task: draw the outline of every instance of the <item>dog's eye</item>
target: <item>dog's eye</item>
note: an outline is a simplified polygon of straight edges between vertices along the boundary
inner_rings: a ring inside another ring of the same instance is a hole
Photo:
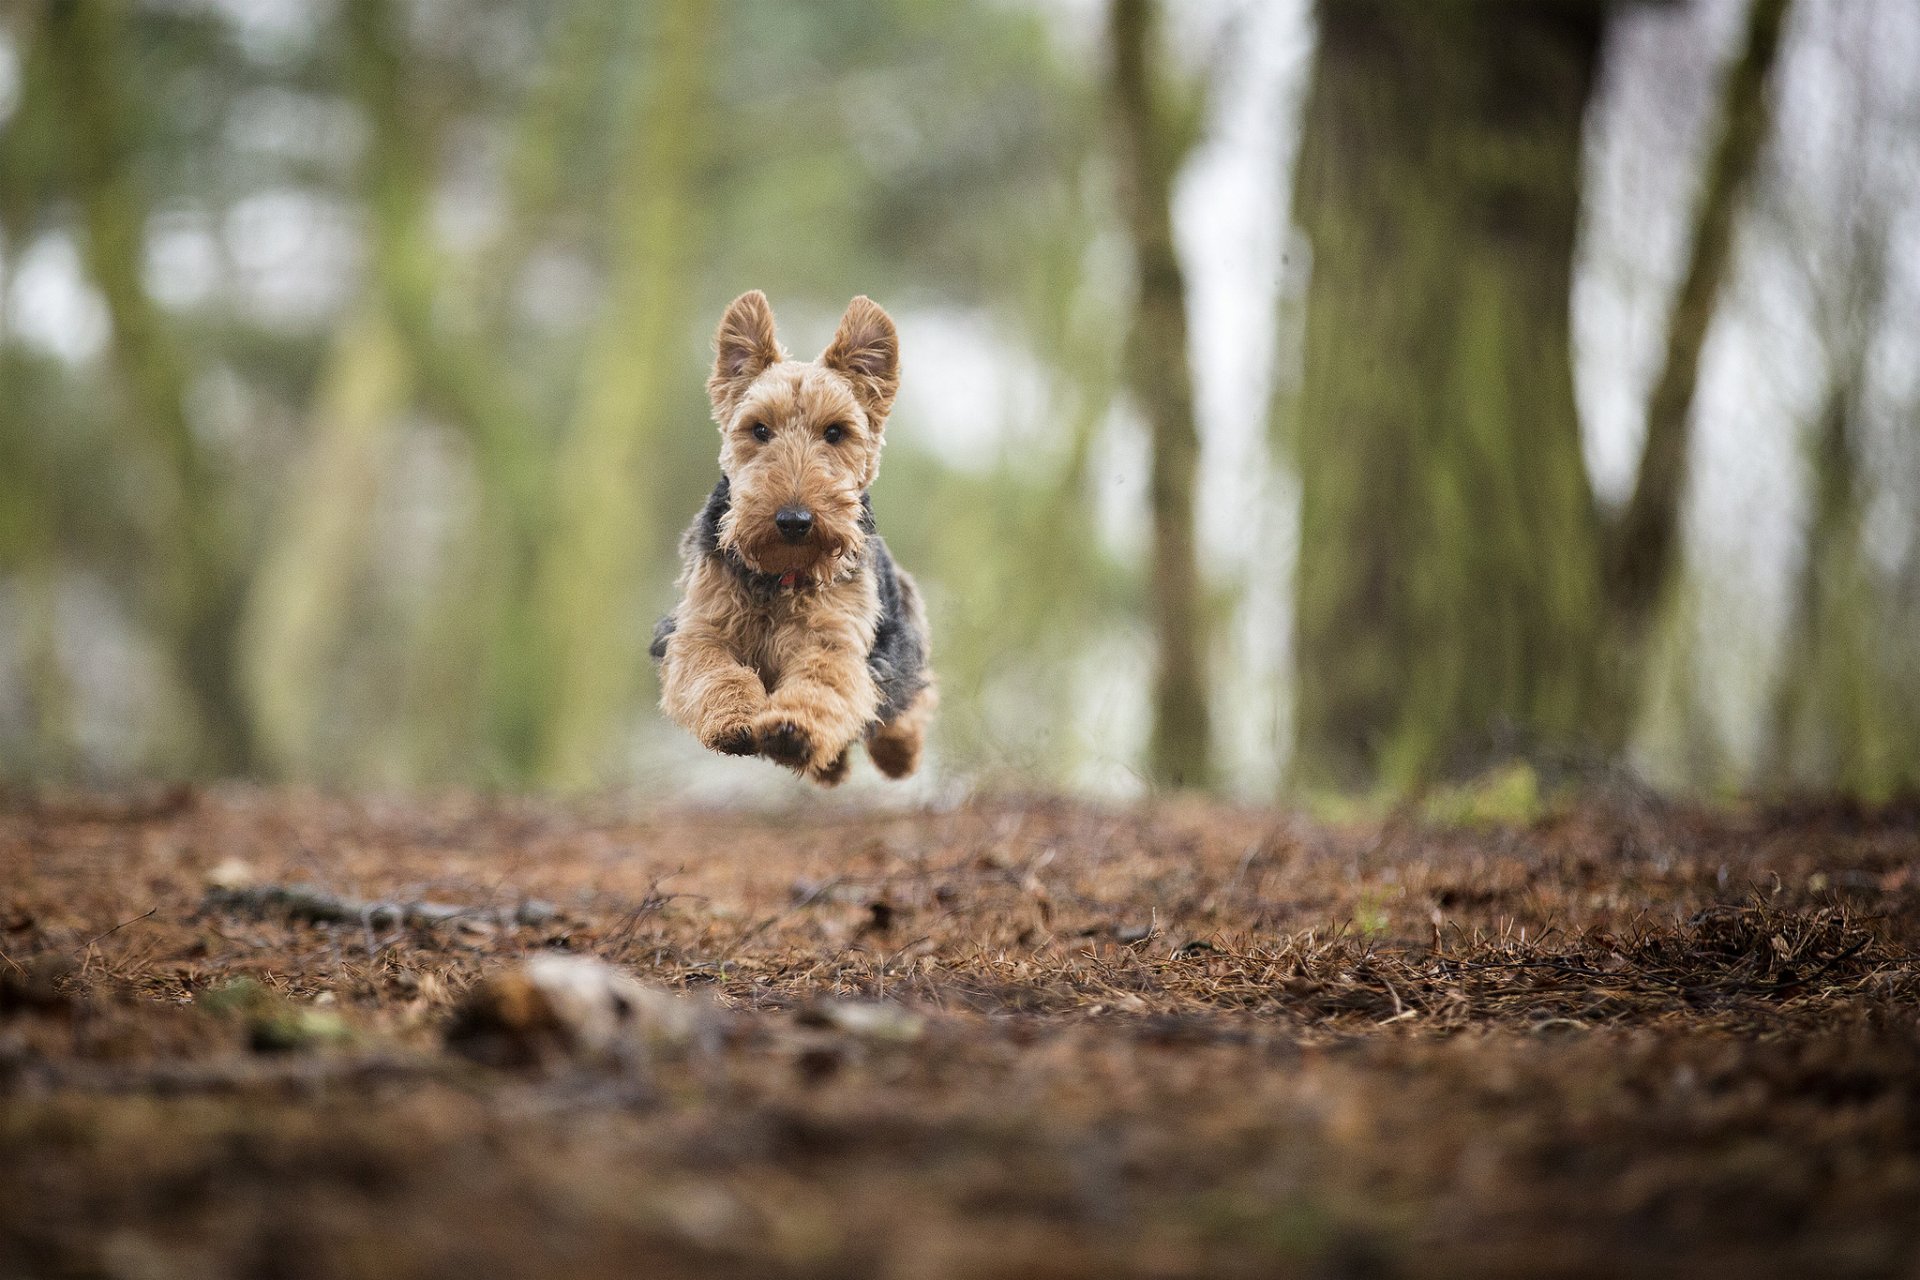
[[[773,433],[770,427],[764,423],[756,423],[751,429],[751,433],[756,440],[763,443],[768,442],[772,439]]]
[[[845,430],[841,424],[836,423],[828,425],[823,433],[823,438],[829,445],[839,443],[844,436]]]

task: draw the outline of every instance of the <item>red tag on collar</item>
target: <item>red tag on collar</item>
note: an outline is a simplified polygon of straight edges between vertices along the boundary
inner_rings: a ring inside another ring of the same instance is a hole
[[[800,583],[802,575],[799,570],[791,570],[779,576],[779,586],[784,589],[793,589]]]

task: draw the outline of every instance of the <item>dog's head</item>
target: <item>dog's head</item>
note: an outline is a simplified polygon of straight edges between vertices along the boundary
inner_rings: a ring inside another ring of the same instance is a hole
[[[791,361],[777,342],[773,314],[765,295],[756,290],[740,296],[728,307],[715,337],[716,361],[707,386],[723,441],[719,464],[730,481],[731,507],[720,527],[720,543],[759,573],[831,578],[837,561],[859,556],[864,543],[864,494],[877,474],[884,427],[898,384],[898,340],[893,322],[883,309],[863,295],[850,303],[830,344],[815,362]]]

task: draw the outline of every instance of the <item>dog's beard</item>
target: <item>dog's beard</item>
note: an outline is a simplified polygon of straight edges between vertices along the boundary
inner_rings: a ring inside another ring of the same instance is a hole
[[[858,558],[865,542],[857,522],[834,521],[817,524],[806,541],[789,544],[770,520],[741,519],[736,510],[722,524],[720,546],[756,572],[777,576],[800,574],[817,579],[832,578],[840,566]]]

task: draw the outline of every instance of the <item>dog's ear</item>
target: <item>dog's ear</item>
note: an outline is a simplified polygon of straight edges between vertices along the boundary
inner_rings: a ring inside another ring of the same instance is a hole
[[[876,431],[883,425],[899,385],[899,343],[894,323],[882,308],[864,295],[853,299],[842,318],[834,338],[821,357],[821,363],[847,377]]]
[[[760,373],[784,357],[776,338],[773,312],[766,296],[758,289],[739,295],[727,308],[714,337],[715,364],[707,385],[716,418],[724,420]]]

